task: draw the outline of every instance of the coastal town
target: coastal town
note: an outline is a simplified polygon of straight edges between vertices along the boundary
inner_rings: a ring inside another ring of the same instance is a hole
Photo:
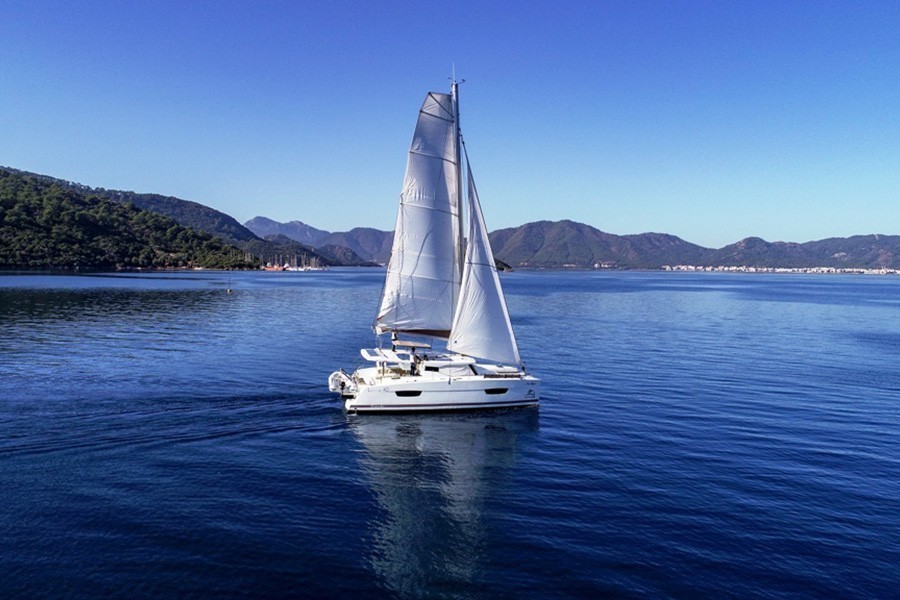
[[[900,275],[900,270],[889,268],[846,268],[824,267],[803,267],[797,268],[775,267],[741,266],[712,266],[678,265],[674,266],[664,265],[661,270],[668,271],[707,272],[763,273],[817,274],[851,274],[874,275]]]

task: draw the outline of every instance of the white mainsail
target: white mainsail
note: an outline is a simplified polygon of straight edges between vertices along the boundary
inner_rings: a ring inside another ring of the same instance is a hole
[[[432,92],[427,95],[420,111],[409,154],[392,248],[381,304],[374,324],[378,332],[399,331],[447,337],[452,323],[454,307],[458,297],[461,276],[459,242],[460,203],[458,189],[458,132],[453,95]]]
[[[522,364],[499,279],[472,173],[469,166],[468,171],[468,214],[469,218],[468,241],[465,258],[461,292],[447,346],[448,350],[474,357],[518,367]]]

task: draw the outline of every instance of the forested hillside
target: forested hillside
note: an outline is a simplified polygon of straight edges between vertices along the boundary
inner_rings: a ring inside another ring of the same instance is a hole
[[[227,243],[237,245],[242,242],[260,239],[229,215],[199,203],[174,197],[157,194],[118,190],[111,190],[100,187],[92,187],[82,184],[64,180],[47,175],[28,172],[10,168],[4,168],[12,173],[30,178],[48,185],[54,185],[87,197],[96,196],[124,204],[132,204],[138,208],[167,216],[184,226],[199,232],[204,232],[220,238]]]
[[[702,258],[708,250],[670,235],[650,233],[622,236],[606,233],[585,224],[564,220],[559,222],[542,221],[492,232],[489,237],[496,257],[515,267],[538,268],[590,268],[598,266],[606,266],[616,268],[657,268],[664,264],[694,264]]]
[[[43,175],[0,167],[3,178],[3,203],[0,215],[0,268],[82,268],[95,269],[168,266],[233,267],[247,266],[247,260],[277,264],[360,265],[388,262],[394,233],[363,227],[332,234],[297,221],[281,223],[260,216],[242,225],[226,214],[198,203],[167,196],[93,188]],[[656,269],[667,266],[804,268],[811,267],[900,269],[900,236],[864,235],[799,243],[766,241],[751,237],[720,249],[705,248],[668,234],[650,233],[623,236],[606,233],[586,224],[565,220],[555,222],[541,221],[491,232],[490,239],[496,258],[517,268],[589,268]]]
[[[137,268],[188,267],[219,268],[251,268],[259,264],[244,252],[209,235],[181,226],[171,218],[97,196],[87,196],[53,183],[6,169],[0,169],[0,268],[47,268],[99,270]]]
[[[172,218],[181,226],[216,237],[226,244],[235,246],[259,259],[263,262],[276,262],[285,257],[300,260],[310,260],[325,264],[343,264],[338,262],[329,262],[325,257],[310,249],[285,248],[283,244],[271,243],[256,235],[227,214],[196,202],[158,194],[106,189],[101,187],[92,187],[42,174],[32,173],[11,168],[0,167],[16,175],[30,178],[47,186],[54,185],[83,196],[103,198],[123,204],[131,204],[138,208]]]

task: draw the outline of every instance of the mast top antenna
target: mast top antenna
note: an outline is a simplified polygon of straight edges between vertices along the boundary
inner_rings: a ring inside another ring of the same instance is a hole
[[[456,75],[455,66],[455,62],[451,64],[451,75],[450,79],[452,84],[455,85],[466,82],[465,81],[465,79],[457,80]]]

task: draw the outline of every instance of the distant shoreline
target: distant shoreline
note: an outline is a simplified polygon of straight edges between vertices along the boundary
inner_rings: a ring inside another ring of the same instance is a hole
[[[770,267],[731,266],[666,265],[659,268],[630,268],[569,266],[555,267],[519,267],[500,270],[503,272],[656,272],[723,273],[768,274],[851,275],[900,275],[900,269],[874,268],[795,267],[797,268]],[[190,268],[136,268],[109,270],[79,270],[52,268],[0,268],[0,276],[11,275],[85,275],[139,273],[177,273],[200,272],[252,272],[285,273],[292,271],[267,271],[262,269]],[[377,266],[330,266],[328,270],[359,269],[386,269],[382,264]]]
[[[721,266],[705,266],[683,265],[670,266],[666,265],[660,269],[664,271],[697,272],[727,272],[750,273],[776,273],[799,274],[852,274],[875,275],[900,275],[900,270],[888,268],[847,268],[825,267],[798,267],[794,268],[780,267]]]

